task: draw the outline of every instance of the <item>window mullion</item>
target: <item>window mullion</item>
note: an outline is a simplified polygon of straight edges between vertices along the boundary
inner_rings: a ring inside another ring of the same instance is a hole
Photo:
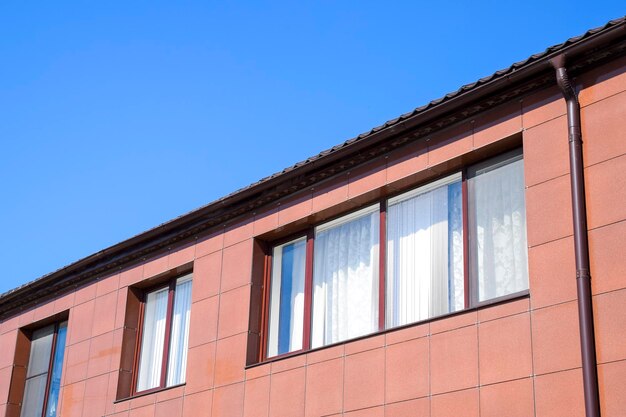
[[[263,292],[261,324],[261,332],[259,357],[264,360],[268,357],[269,345],[268,341],[269,339],[269,318],[270,302],[272,263],[271,249],[269,249],[264,256],[264,269]]]
[[[172,280],[170,283],[168,293],[168,302],[166,316],[166,323],[165,328],[162,364],[160,383],[160,387],[165,387],[167,379],[167,369],[169,356],[171,333],[171,329],[173,310],[174,295],[176,283],[176,280]]]
[[[471,303],[471,299],[470,295],[472,290],[470,283],[470,267],[469,244],[469,235],[468,212],[469,198],[467,176],[467,169],[463,169],[462,174],[462,213],[463,235],[463,250],[464,280],[464,305],[465,309],[469,308]]]
[[[385,323],[386,319],[385,315],[386,311],[386,228],[387,206],[387,201],[383,200],[380,204],[379,233],[379,302],[378,306],[379,312],[378,311],[379,319],[379,331],[383,331],[385,328]]]

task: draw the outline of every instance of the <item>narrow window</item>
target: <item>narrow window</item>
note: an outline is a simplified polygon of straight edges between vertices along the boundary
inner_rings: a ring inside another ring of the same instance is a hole
[[[464,309],[464,275],[461,177],[460,173],[419,188],[389,200],[387,212],[386,326],[388,328],[421,320],[459,310]]]
[[[191,299],[191,275],[172,281],[168,286],[145,293],[145,298],[143,310],[143,320],[137,381],[136,386],[136,392],[141,392],[153,389],[177,385],[185,382]]]
[[[521,151],[515,151],[487,161],[471,168],[468,172],[469,205],[468,210],[469,223],[470,277],[475,287],[472,296],[474,302],[480,302],[516,293],[528,289],[528,270],[525,201],[523,161]]]
[[[56,417],[60,385],[61,373],[63,362],[67,329],[67,320],[59,324],[53,324],[32,332],[29,360],[26,375],[26,381],[20,417]]]
[[[303,348],[304,300],[306,245],[306,237],[301,238],[273,248],[272,263],[269,324],[269,338],[268,353],[269,357],[299,350]]]
[[[317,227],[315,231],[313,270],[313,291],[311,344],[313,348],[372,333],[378,329],[379,283],[379,206],[373,206]]]

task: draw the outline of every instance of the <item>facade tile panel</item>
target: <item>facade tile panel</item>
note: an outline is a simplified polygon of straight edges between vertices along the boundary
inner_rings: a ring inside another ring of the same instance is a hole
[[[532,368],[531,331],[530,324],[530,313],[524,313],[479,324],[479,366],[480,384],[483,385],[532,376]]]
[[[570,177],[566,175],[542,183],[528,188],[526,192],[526,207],[528,244],[531,247],[569,236],[573,234],[571,206],[571,200]],[[565,206],[569,210],[562,210]]]
[[[422,397],[429,395],[430,388],[429,371],[429,342],[427,338],[418,338],[386,347],[385,368],[385,403],[397,402]]]
[[[427,397],[414,400],[404,401],[385,405],[385,417],[430,417],[430,398]]]
[[[236,384],[220,387],[215,389],[212,402],[212,412],[210,415],[213,417],[241,417],[243,414],[244,386],[243,382]]]
[[[218,308],[220,299],[218,295],[212,297],[203,299],[192,304],[191,311],[189,337],[189,347],[193,347],[217,340],[218,314]]]
[[[533,381],[529,378],[506,382],[480,387],[480,417],[535,417],[534,406]]]
[[[593,297],[594,313],[594,318],[597,358],[598,363],[603,363],[626,359],[626,289],[620,290],[598,295]]]
[[[570,236],[529,248],[529,279],[532,309],[535,309],[577,299],[576,274],[573,237]],[[560,261],[555,262],[556,258]]]
[[[526,186],[529,187],[570,173],[569,160],[569,147],[566,115],[562,115],[537,126],[525,130],[523,135],[524,151],[524,170]]]
[[[626,361],[611,362],[613,363],[602,364],[598,366],[599,389],[600,395],[600,403],[602,416],[618,416],[624,413],[626,409],[626,395],[623,394],[626,392]]]
[[[431,394],[438,394],[478,386],[478,337],[477,326],[474,325],[438,334],[432,336],[430,342],[430,364]]]
[[[582,369],[571,370],[547,374],[535,377],[535,405],[537,417],[559,417],[563,416],[574,417],[582,417],[585,415],[582,383]]]
[[[519,132],[522,130],[522,120],[521,111],[522,107],[520,102],[514,101],[503,105],[492,111],[483,114],[475,119],[473,138],[473,148],[479,148],[485,146]]]
[[[287,416],[300,417],[304,416],[305,406],[304,402],[305,398],[305,368],[297,368],[292,370],[271,375],[269,416],[274,417]]]
[[[245,376],[244,367],[245,369],[246,345],[246,334],[241,334],[227,338],[218,340],[216,344],[215,375],[215,385],[218,386],[230,384],[243,381]]]
[[[581,366],[579,328],[577,302],[570,302],[532,311],[532,335],[534,370],[535,374],[542,374],[569,369]]]
[[[243,413],[244,417],[268,417],[269,413],[270,380],[270,375],[246,381],[245,386],[244,407],[244,411]]]
[[[566,114],[566,104],[561,93],[556,86],[553,86],[534,93],[526,97],[522,101],[522,123],[524,129],[529,129],[533,127]]]
[[[306,384],[305,417],[324,416],[341,412],[343,407],[344,362],[343,358],[340,358],[308,365],[306,369]]]
[[[384,347],[347,356],[345,360],[345,372],[344,376],[345,380],[344,391],[344,411],[348,411],[382,405],[384,401],[384,382],[385,356]]]
[[[225,248],[223,252],[222,265],[221,282],[220,291],[223,292],[251,283],[252,249],[252,240],[250,239]]]
[[[447,417],[454,416],[475,417],[479,417],[479,394],[478,389],[474,388],[465,390],[452,392],[433,396],[431,400],[431,417]]]
[[[626,252],[623,245],[624,236],[626,236],[626,221],[623,221],[595,229],[589,231],[590,263],[592,280],[591,281],[593,293],[596,294],[626,288]]]
[[[626,155],[618,157],[595,165],[585,169],[585,182],[588,228],[592,229],[625,220],[626,218],[626,174]]]

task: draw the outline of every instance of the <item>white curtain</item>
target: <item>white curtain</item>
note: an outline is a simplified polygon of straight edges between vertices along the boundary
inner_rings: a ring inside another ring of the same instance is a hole
[[[478,285],[478,302],[521,291],[528,288],[526,221],[525,209],[523,161],[520,156],[512,162],[506,162],[477,172],[476,176],[469,180],[471,234],[470,250],[474,266],[474,272]]]
[[[166,386],[171,386],[181,384],[185,382],[188,344],[189,326],[191,303],[191,294],[192,284],[191,275],[177,280],[174,296],[174,301],[171,328],[171,333]]]
[[[273,356],[302,349],[303,333],[305,264],[306,254],[306,237],[274,248],[272,268],[270,306],[270,325],[268,351],[268,356]]]
[[[168,297],[168,288],[146,294],[142,339],[137,386],[137,391],[142,391],[153,388],[158,387],[160,383],[163,354]]]
[[[418,189],[389,201],[387,220],[387,263],[386,326],[391,327],[410,323],[464,308],[462,213],[462,205],[460,177],[456,175]]]
[[[378,296],[379,212],[376,206],[316,228],[314,256],[312,323],[311,343],[313,348],[371,333],[378,329]]]

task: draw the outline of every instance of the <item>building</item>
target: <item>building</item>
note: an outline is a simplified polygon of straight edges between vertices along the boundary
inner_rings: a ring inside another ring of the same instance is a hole
[[[536,417],[597,415],[596,399],[604,417],[626,416],[626,193],[626,20],[622,18],[551,48],[212,203],[0,296],[0,416],[126,417],[255,416],[297,417],[301,416],[398,417],[482,416]],[[582,148],[578,147],[577,113],[581,115]]]

